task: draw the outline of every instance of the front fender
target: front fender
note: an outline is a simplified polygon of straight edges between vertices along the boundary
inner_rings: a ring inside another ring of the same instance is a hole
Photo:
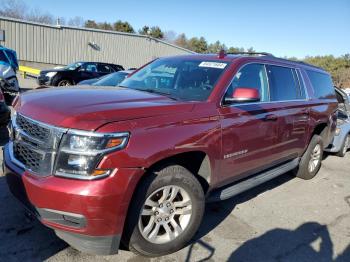
[[[221,130],[219,121],[219,117],[213,114],[209,117],[207,113],[188,112],[172,115],[170,120],[168,116],[160,116],[149,118],[145,118],[108,124],[97,130],[100,132],[116,132],[127,131],[131,133],[128,145],[125,149],[110,154],[104,157],[101,163],[101,167],[105,168],[114,167],[120,167],[124,168],[137,167],[148,168],[159,161],[178,154],[194,151],[200,151],[206,153],[209,158],[212,169],[212,172],[219,169],[218,161],[221,153]]]

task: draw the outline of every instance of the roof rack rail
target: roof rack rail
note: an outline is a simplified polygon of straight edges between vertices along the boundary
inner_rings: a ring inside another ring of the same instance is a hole
[[[229,52],[225,54],[237,54],[252,55],[257,55],[270,56],[274,56],[273,54],[266,52]]]

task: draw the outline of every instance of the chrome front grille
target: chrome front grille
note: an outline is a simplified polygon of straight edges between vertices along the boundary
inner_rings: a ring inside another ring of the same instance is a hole
[[[18,161],[19,161],[26,167],[31,170],[35,172],[37,172],[40,170],[40,166],[41,162],[43,159],[43,155],[37,152],[33,151],[33,150],[30,146],[23,144],[19,143],[15,143],[13,149],[14,155]]]
[[[10,144],[12,153],[11,157],[14,162],[30,172],[40,176],[48,176],[52,174],[56,155],[59,143],[62,136],[67,130],[49,125],[29,118],[20,114],[16,114],[12,119],[12,127]]]
[[[50,135],[50,129],[47,128],[39,125],[35,122],[28,119],[23,116],[18,114],[16,118],[16,123],[17,127],[26,133],[34,138],[44,142],[48,142]]]

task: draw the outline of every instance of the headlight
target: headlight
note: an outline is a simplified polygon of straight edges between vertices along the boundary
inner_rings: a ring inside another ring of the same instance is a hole
[[[46,76],[51,78],[55,76],[57,73],[58,72],[49,72],[45,74],[47,75]]]
[[[340,134],[341,130],[341,128],[337,127],[335,133],[336,137],[337,136]]]
[[[70,131],[63,136],[58,155],[56,163],[55,174],[57,176],[69,177],[74,178],[90,180],[103,177],[110,175],[111,170],[102,170],[96,168],[102,157],[109,152],[122,149],[126,146],[129,138],[129,133],[101,133],[78,131]]]

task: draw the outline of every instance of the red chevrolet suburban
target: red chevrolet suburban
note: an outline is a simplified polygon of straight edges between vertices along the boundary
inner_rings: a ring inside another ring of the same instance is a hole
[[[52,88],[23,93],[14,103],[15,113],[11,121],[10,141],[4,148],[4,170],[10,190],[45,225],[55,230],[56,235],[80,251],[97,254],[117,254],[120,243],[137,253],[146,256],[160,256],[178,250],[191,240],[200,225],[206,202],[226,199],[292,170],[301,179],[310,179],[315,176],[321,165],[323,150],[330,143],[336,128],[337,101],[330,75],[322,69],[307,64],[280,59],[266,53],[230,54],[221,51],[218,55],[189,55],[156,59],[131,75],[117,87],[68,87]]]

